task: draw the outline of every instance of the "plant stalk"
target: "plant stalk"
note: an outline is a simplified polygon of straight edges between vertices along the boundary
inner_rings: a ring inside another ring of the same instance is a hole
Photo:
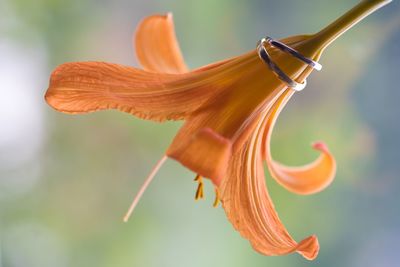
[[[363,19],[372,13],[391,2],[393,0],[363,0],[357,5],[342,16],[326,27],[317,33],[312,37],[313,43],[319,47],[322,51],[324,49],[341,35]]]

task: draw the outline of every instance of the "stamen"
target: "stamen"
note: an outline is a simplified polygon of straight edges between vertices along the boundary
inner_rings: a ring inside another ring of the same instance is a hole
[[[152,170],[149,175],[145,180],[145,181],[138,192],[133,201],[126,214],[123,219],[124,222],[127,222],[132,213],[134,209],[135,208],[144,192],[149,185],[160,168],[167,159],[167,156],[164,155],[157,163]]]
[[[220,203],[219,192],[217,188],[215,186],[215,199],[213,205],[214,208],[218,207],[219,203]]]
[[[195,196],[195,200],[198,200],[199,198],[203,199],[204,197],[204,186],[202,178],[200,175],[197,175],[194,180],[198,182],[198,185]]]

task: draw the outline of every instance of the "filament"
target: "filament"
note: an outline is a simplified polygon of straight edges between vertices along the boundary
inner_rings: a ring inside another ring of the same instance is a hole
[[[168,158],[165,154],[157,163],[153,168],[149,175],[145,180],[143,184],[140,189],[136,195],[127,212],[123,219],[124,223],[128,221],[133,211],[138,203],[144,192],[147,188],[160,168]]]

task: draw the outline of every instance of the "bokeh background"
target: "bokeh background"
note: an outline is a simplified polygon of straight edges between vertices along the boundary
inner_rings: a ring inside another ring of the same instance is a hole
[[[91,60],[112,62],[138,66],[131,43],[132,34],[139,20],[150,14],[173,11],[178,36],[185,58],[192,68],[243,53],[254,48],[257,40],[267,34],[276,38],[318,31],[359,1],[303,0],[203,1],[169,0],[117,0],[113,1],[77,0],[0,0],[0,267],[57,267],[200,266],[361,266],[399,266],[400,210],[399,204],[400,174],[400,90],[398,81],[400,74],[400,6],[398,0],[368,18],[346,34],[325,52],[322,59],[323,71],[311,75],[307,89],[296,95],[282,113],[273,136],[273,155],[287,164],[301,164],[310,161],[318,155],[309,147],[312,141],[321,139],[327,142],[338,161],[338,174],[334,183],[324,192],[310,196],[297,196],[284,190],[268,177],[268,185],[281,218],[297,240],[315,232],[319,237],[321,248],[320,256],[312,263],[295,254],[281,257],[265,257],[253,251],[248,242],[240,237],[227,220],[222,208],[212,209],[213,189],[207,182],[205,201],[194,202],[195,189],[194,174],[172,161],[167,162],[146,192],[129,223],[124,224],[121,219],[136,192],[153,165],[162,155],[181,123],[175,122],[161,124],[140,120],[124,113],[109,111],[79,116],[59,114],[47,106],[43,99],[51,70],[62,62]]]

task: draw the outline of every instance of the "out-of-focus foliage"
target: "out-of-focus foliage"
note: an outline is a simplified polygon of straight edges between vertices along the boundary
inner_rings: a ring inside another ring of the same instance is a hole
[[[132,33],[140,19],[152,13],[172,11],[184,55],[192,68],[254,49],[258,39],[267,34],[278,38],[290,35],[317,31],[358,1],[301,0],[265,1],[209,1],[159,0],[143,1],[121,0],[114,1],[2,0],[0,5],[0,161],[0,267],[34,266],[83,266],[313,266],[394,266],[400,262],[396,240],[400,235],[400,212],[397,199],[399,166],[399,92],[396,86],[400,65],[398,46],[400,39],[400,4],[396,1],[350,31],[325,53],[322,59],[323,72],[311,75],[307,89],[296,95],[282,114],[273,137],[273,152],[277,159],[289,164],[301,164],[317,156],[309,147],[310,141],[322,139],[328,143],[338,160],[338,176],[330,188],[317,195],[305,197],[289,194],[268,177],[268,185],[281,218],[298,239],[312,233],[318,234],[322,249],[317,261],[308,262],[295,255],[284,257],[266,257],[256,254],[226,220],[223,209],[212,209],[213,191],[210,185],[206,187],[206,201],[197,202],[193,200],[196,185],[193,181],[194,175],[174,162],[168,162],[144,196],[130,222],[124,225],[121,219],[133,196],[152,166],[164,152],[180,123],[155,124],[112,111],[80,116],[70,116],[56,113],[42,101],[50,71],[57,65],[67,61],[99,60],[136,65],[131,42]]]

